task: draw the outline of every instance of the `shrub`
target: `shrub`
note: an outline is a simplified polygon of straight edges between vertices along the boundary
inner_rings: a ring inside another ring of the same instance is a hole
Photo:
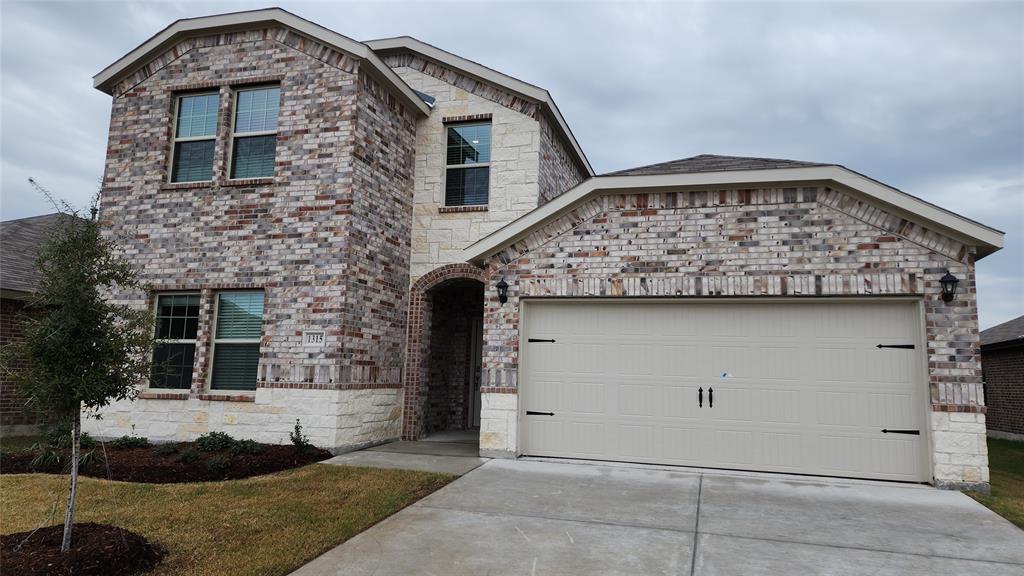
[[[68,423],[59,423],[50,426],[45,430],[44,435],[47,447],[57,449],[71,448],[71,425]],[[79,441],[81,449],[90,449],[96,447],[96,441],[86,432],[81,432]]]
[[[117,449],[125,449],[148,448],[151,444],[147,438],[133,435],[124,435],[112,441],[111,446]]]
[[[193,447],[188,447],[178,453],[175,459],[179,462],[184,463],[188,463],[193,462],[199,459],[201,455],[200,451]]]
[[[289,435],[292,444],[300,451],[304,452],[313,448],[313,446],[306,435],[304,433],[299,419],[296,419],[295,425],[293,430]]]
[[[237,442],[235,439],[228,434],[223,432],[211,432],[198,437],[195,442],[199,449],[208,452],[214,452],[233,448]]]
[[[212,473],[217,474],[224,472],[229,466],[229,461],[227,457],[220,454],[211,456],[205,463],[205,466],[208,471]]]
[[[235,454],[259,454],[263,452],[265,448],[265,445],[251,440],[245,439],[236,441],[231,450]]]
[[[178,452],[178,445],[173,443],[165,443],[161,444],[158,444],[153,447],[153,451],[155,454],[164,456],[176,453]]]

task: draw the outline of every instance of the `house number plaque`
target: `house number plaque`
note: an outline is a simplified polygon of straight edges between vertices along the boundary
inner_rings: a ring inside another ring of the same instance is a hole
[[[325,331],[303,331],[303,345],[306,347],[323,348],[326,342]]]

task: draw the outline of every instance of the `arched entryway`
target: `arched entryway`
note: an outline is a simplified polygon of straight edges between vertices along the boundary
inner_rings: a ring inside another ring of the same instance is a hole
[[[480,363],[482,359],[482,329],[484,286],[484,270],[468,264],[455,264],[439,268],[421,277],[411,288],[408,337],[404,389],[403,438],[413,440],[433,433],[455,430],[470,430],[479,427]]]

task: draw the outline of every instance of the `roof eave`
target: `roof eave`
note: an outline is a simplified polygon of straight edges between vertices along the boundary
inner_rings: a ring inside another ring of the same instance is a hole
[[[1004,239],[1002,232],[963,217],[837,165],[811,167],[741,170],[677,174],[614,176],[602,176],[589,179],[464,249],[463,256],[465,260],[479,264],[505,246],[523,238],[545,223],[569,211],[580,202],[592,196],[625,190],[654,191],[696,187],[766,184],[779,185],[785,184],[834,183],[879,202],[913,219],[926,221],[958,240],[976,247],[979,259],[1002,248]]]
[[[595,171],[548,91],[544,89],[507,75],[409,36],[364,41],[365,45],[375,52],[401,51],[405,50],[417,53],[428,59],[458,70],[481,81],[497,85],[513,92],[519,96],[540,103],[549,116],[554,120],[570,146],[577,161],[586,174],[591,177],[595,176]]]
[[[240,30],[270,23],[278,23],[312,39],[325,43],[347,53],[358,60],[369,64],[368,73],[393,86],[406,103],[423,115],[428,116],[431,110],[400,77],[392,70],[366,45],[279,8],[264,9],[177,20],[121,58],[105,68],[93,77],[94,87],[110,95],[116,82],[124,75],[137,69],[140,64],[182,38],[204,34]]]

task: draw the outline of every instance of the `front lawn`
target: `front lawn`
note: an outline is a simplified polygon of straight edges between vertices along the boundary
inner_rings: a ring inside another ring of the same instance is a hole
[[[987,507],[1024,529],[1024,442],[989,438],[988,443],[991,490],[991,496],[986,496],[975,493],[968,493],[973,497]]]
[[[113,524],[138,533],[165,547],[170,554],[150,575],[285,575],[337,544],[344,541],[453,480],[452,476],[411,471],[344,467],[316,464],[280,473],[234,481],[179,484],[149,484],[114,482],[82,477],[80,482],[75,521]],[[14,533],[61,521],[68,477],[40,474],[0,475],[0,533]]]

